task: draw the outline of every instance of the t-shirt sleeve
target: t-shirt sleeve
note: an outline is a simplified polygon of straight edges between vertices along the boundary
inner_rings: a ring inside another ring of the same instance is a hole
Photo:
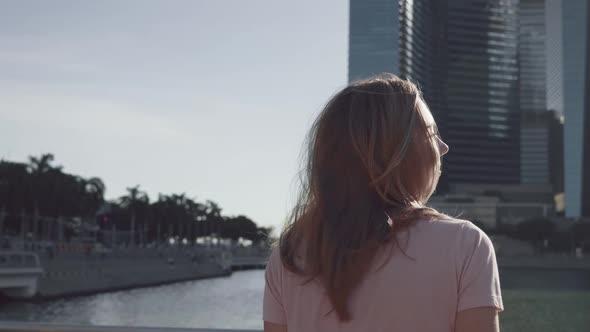
[[[504,310],[501,294],[499,273],[494,248],[492,242],[486,234],[470,222],[466,222],[462,227],[461,237],[458,241],[459,245],[457,266],[458,270],[458,312],[472,308],[483,307],[494,307],[499,311]]]
[[[263,301],[263,320],[272,323],[286,325],[286,317],[284,308],[281,288],[283,273],[283,269],[278,248],[275,248],[272,252],[267,265],[265,273],[265,287]]]

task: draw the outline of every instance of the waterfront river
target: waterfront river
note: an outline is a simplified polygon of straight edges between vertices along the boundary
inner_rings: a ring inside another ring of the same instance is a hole
[[[262,329],[261,311],[264,282],[264,270],[234,272],[232,276],[162,286],[36,303],[8,302],[0,303],[0,320],[46,322],[103,325],[163,327]],[[502,332],[587,331],[585,327],[590,326],[589,316],[583,313],[590,312],[590,271],[533,269],[501,269],[501,279],[506,310],[501,316]]]
[[[201,280],[156,287],[138,289],[51,301],[42,303],[24,303],[6,302],[0,303],[0,320],[66,323],[102,325],[205,328],[227,328],[262,329],[262,299],[264,284],[264,270],[253,270],[234,273],[228,277]]]

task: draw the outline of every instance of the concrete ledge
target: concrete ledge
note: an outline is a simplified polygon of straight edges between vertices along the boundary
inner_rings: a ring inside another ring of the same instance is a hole
[[[202,329],[175,328],[155,327],[135,327],[113,326],[98,326],[80,325],[58,324],[14,322],[4,322],[0,321],[0,332],[262,332],[257,330]]]

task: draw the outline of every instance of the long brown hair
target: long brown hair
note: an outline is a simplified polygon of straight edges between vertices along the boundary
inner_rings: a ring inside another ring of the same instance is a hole
[[[352,319],[347,303],[351,294],[367,272],[374,256],[381,245],[395,238],[395,234],[420,218],[437,218],[443,215],[424,206],[436,185],[439,157],[431,142],[429,130],[419,110],[421,95],[415,84],[391,74],[383,74],[365,80],[354,82],[335,95],[327,104],[312,127],[308,139],[307,166],[299,199],[279,240],[281,259],[287,269],[310,280],[318,280],[325,289],[335,312],[343,322]],[[393,223],[389,225],[387,215],[391,216]]]

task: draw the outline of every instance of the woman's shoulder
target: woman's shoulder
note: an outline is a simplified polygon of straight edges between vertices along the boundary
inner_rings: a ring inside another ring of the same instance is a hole
[[[426,228],[432,228],[433,230],[454,233],[468,232],[468,233],[481,231],[478,227],[468,220],[455,218],[451,217],[445,217],[432,220],[425,220],[418,223],[421,227]]]
[[[478,227],[469,220],[447,217],[433,220],[420,222],[417,225],[417,229],[419,233],[424,233],[441,240],[441,241],[461,246],[466,243],[469,244],[473,244],[483,242],[491,242],[486,234]]]
[[[267,263],[267,270],[270,268],[279,271],[286,270],[285,266],[283,262],[283,258],[281,252],[281,247],[279,242],[277,242],[271,246],[270,254]]]

